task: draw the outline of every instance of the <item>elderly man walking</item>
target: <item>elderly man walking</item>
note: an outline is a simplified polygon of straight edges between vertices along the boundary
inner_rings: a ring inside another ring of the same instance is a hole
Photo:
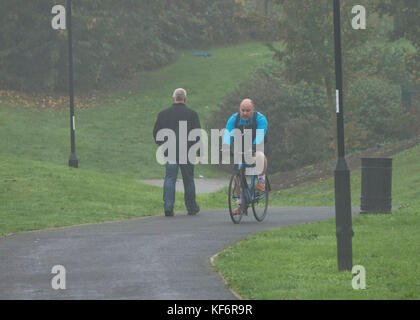
[[[155,141],[158,145],[162,145],[166,141],[157,141],[157,135],[160,129],[168,129],[175,133],[176,137],[176,160],[172,162],[167,160],[166,165],[166,171],[164,183],[163,194],[164,208],[165,216],[174,216],[173,210],[175,201],[175,186],[179,167],[181,170],[184,187],[184,201],[189,215],[194,215],[198,213],[200,209],[196,202],[196,198],[194,178],[194,166],[187,157],[189,148],[198,141],[188,141],[187,137],[191,130],[201,128],[199,118],[197,113],[186,106],[187,93],[183,88],[179,88],[174,91],[172,98],[174,102],[173,105],[159,113],[154,127],[153,134]],[[180,136],[179,126],[186,123],[187,133],[185,137]],[[187,144],[186,155],[185,150],[180,154],[180,139],[184,139],[187,141],[181,141],[181,144]]]

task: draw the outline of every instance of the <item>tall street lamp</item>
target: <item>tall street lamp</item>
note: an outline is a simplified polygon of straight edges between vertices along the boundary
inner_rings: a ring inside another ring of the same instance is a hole
[[[352,267],[352,238],[354,234],[352,227],[350,181],[350,172],[345,158],[344,137],[343,97],[342,64],[341,39],[340,10],[340,0],[333,0],[334,4],[334,26],[335,60],[336,88],[336,103],[337,125],[337,136],[338,158],[334,172],[335,184],[335,209],[336,225],[337,247],[338,271],[351,271]]]
[[[78,168],[78,160],[75,151],[75,128],[74,105],[74,99],[73,76],[73,65],[72,42],[72,24],[71,17],[72,19],[71,4],[71,0],[66,0],[66,15],[67,15],[66,19],[68,34],[68,45],[69,67],[69,86],[70,108],[70,123],[71,145],[71,153],[69,159],[69,166],[74,168]]]

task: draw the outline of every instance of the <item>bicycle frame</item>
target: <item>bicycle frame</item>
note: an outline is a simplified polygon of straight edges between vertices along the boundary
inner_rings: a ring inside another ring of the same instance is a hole
[[[252,167],[252,165],[247,165],[239,164],[238,166],[238,170],[241,182],[242,190],[244,190],[245,195],[241,196],[245,196],[246,202],[246,204],[251,203],[255,200],[253,192],[250,192],[254,189],[255,185],[255,175],[251,175],[251,182],[249,187],[246,177],[245,172],[246,167]]]
[[[252,167],[252,165],[243,164],[239,164],[237,169],[232,176],[229,185],[229,192],[228,190],[229,197],[228,201],[229,205],[229,211],[232,221],[236,224],[240,222],[243,215],[248,215],[248,208],[251,207],[256,220],[260,222],[264,220],[267,212],[268,200],[268,196],[269,184],[267,176],[266,179],[266,189],[261,192],[256,188],[258,176],[252,173],[248,175],[246,173],[246,168]],[[240,215],[235,209],[236,213],[235,214],[232,204],[234,203],[234,199],[236,199],[240,209]],[[261,199],[264,201],[261,207],[260,203]]]

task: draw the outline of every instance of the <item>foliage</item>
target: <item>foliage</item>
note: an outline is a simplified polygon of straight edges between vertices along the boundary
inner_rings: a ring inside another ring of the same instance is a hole
[[[384,0],[377,5],[378,11],[382,14],[386,14],[394,17],[394,30],[392,34],[393,39],[404,38],[410,40],[416,48],[417,50],[408,56],[406,60],[409,69],[416,79],[417,84],[420,84],[420,18],[420,2],[415,0]]]
[[[335,148],[337,144],[335,132],[336,122],[335,104],[334,47],[333,2],[310,0],[302,2],[287,0],[272,0],[281,7],[282,13],[278,30],[285,48],[281,51],[274,48],[275,58],[282,62],[284,66],[283,77],[291,83],[298,83],[302,81],[321,87],[325,90],[328,116],[330,122],[329,133],[333,140],[330,147]],[[348,2],[341,2],[341,26],[343,59],[347,58],[354,49],[359,47],[369,39],[374,32],[374,28],[370,28],[356,32],[352,29],[351,22],[353,17],[351,12],[352,4]],[[343,66],[343,70],[346,76],[350,76],[354,69]],[[362,1],[358,4],[368,5],[368,1]]]
[[[359,135],[359,145],[354,141],[348,141],[351,149],[357,149],[353,144],[360,148],[365,148],[385,141],[389,141],[407,138],[413,135],[416,124],[410,113],[401,106],[401,87],[396,85],[390,84],[383,80],[375,78],[363,78],[351,83],[349,91],[351,91],[347,98],[346,119],[348,123],[353,123],[353,129],[358,130],[365,134]]]
[[[270,168],[273,172],[289,170],[318,162],[334,155],[334,138],[331,134],[331,125],[326,94],[323,87],[303,81],[296,83],[291,83],[282,78],[285,66],[277,62],[273,61],[260,68],[256,73],[253,78],[241,85],[237,91],[225,97],[220,105],[220,109],[214,113],[210,125],[216,128],[222,128],[231,114],[237,111],[241,100],[247,97],[253,99],[256,109],[264,114],[269,121]],[[397,83],[398,75],[403,76],[397,65],[388,66],[384,61],[399,61],[400,55],[389,48],[377,53],[374,45],[372,51],[366,54],[374,58],[367,60],[367,65],[348,84],[344,99],[345,103],[345,127],[346,149],[350,152],[359,151],[387,141],[393,141],[410,137],[418,133],[416,116],[401,104],[401,86]],[[393,81],[379,77],[394,67],[396,72],[392,74]]]
[[[357,49],[353,50],[344,62],[345,69],[351,69],[356,70],[345,76],[345,94],[344,98],[346,148],[350,151],[358,151],[382,142],[403,139],[417,134],[415,120],[418,116],[415,107],[411,111],[408,105],[402,103],[402,88],[409,86],[413,83],[413,77],[407,70],[406,58],[416,51],[407,40],[400,40],[392,42],[388,40],[378,40],[369,42]]]
[[[214,1],[148,0],[141,1],[129,0],[116,1],[106,0],[91,0],[87,1],[73,0],[73,43],[75,79],[75,86],[79,88],[102,88],[106,85],[112,85],[121,78],[126,78],[137,71],[154,68],[167,64],[175,60],[175,48],[192,48],[214,44],[227,44],[236,41],[241,33],[232,18],[238,5],[231,1],[218,0]],[[15,0],[4,0],[0,16],[0,85],[12,89],[65,89],[67,85],[67,31],[58,31],[51,28],[52,10],[53,5],[63,3],[56,0],[39,0],[35,1]]]
[[[361,76],[368,76],[377,77],[388,80],[395,84],[401,85],[412,81],[412,77],[406,70],[406,58],[416,50],[406,41],[397,41],[393,42],[389,41],[373,41],[366,44],[359,49],[352,52],[352,56],[345,62],[349,64],[351,60],[351,67],[357,70],[353,73],[357,78]]]
[[[282,38],[282,47],[268,42],[267,46],[274,54],[274,61],[259,69],[256,76],[234,94],[224,100],[221,106],[225,110],[215,115],[215,119],[228,116],[232,105],[239,105],[240,100],[250,96],[256,103],[257,107],[269,115],[269,121],[275,121],[275,132],[269,132],[275,137],[271,138],[275,170],[285,170],[313,163],[331,155],[331,151],[335,148],[336,126],[334,63],[333,16],[332,1],[310,1],[300,2],[288,0],[273,0],[281,9],[282,13],[275,27]],[[367,30],[353,30],[351,24],[353,3],[341,1],[342,43],[343,59],[346,147],[350,152],[359,151],[376,144],[391,140],[407,138],[417,132],[415,125],[416,111],[407,110],[401,102],[401,87],[412,83],[413,77],[407,71],[407,60],[416,50],[407,40],[391,41],[386,37],[391,29],[389,18],[380,18],[376,12],[378,1],[361,1],[367,10]],[[301,113],[291,112],[294,108],[310,104],[317,107],[306,109]],[[386,24],[387,28],[381,36],[376,28]],[[317,91],[316,95],[306,95],[308,88]],[[252,14],[250,19],[256,18]]]
[[[331,155],[332,150],[329,146],[329,138],[327,128],[329,123],[325,106],[325,95],[319,87],[311,86],[304,82],[294,85],[289,84],[285,81],[278,78],[270,78],[259,75],[243,84],[234,92],[223,99],[219,110],[215,111],[209,125],[212,128],[221,128],[225,127],[227,119],[238,110],[241,100],[247,97],[251,97],[257,110],[266,116],[269,124],[268,134],[271,153],[270,158],[270,170],[274,171],[291,169],[321,160]]]
[[[334,71],[334,65],[333,12],[332,1],[321,1],[310,0],[303,3],[289,0],[275,0],[281,6],[283,13],[278,32],[280,33],[285,46],[285,50],[279,57],[284,63],[286,68],[285,72],[287,79],[293,82],[303,81],[323,83],[327,81],[332,82]],[[367,40],[370,34],[370,29],[364,30],[360,32],[354,32],[351,26],[351,4],[344,2],[341,6],[342,34],[343,55],[353,48],[358,46]]]
[[[262,13],[258,12],[252,12],[242,11],[235,14],[234,18],[236,23],[245,31],[249,34],[251,38],[261,40],[269,41],[273,41],[280,40],[281,38],[278,32],[279,25],[279,21],[277,15],[266,15]]]
[[[325,159],[332,154],[332,150],[328,147],[330,138],[328,135],[328,131],[323,127],[320,119],[313,115],[309,115],[304,118],[292,118],[285,124],[284,133],[284,152],[278,152],[278,157],[284,157],[285,164],[284,169],[292,169],[315,163]]]

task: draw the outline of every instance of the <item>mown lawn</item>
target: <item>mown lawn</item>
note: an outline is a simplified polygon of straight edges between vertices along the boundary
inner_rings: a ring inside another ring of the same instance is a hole
[[[219,47],[207,50],[214,55],[210,58],[200,58],[192,55],[191,51],[180,52],[176,62],[161,69],[143,73],[131,83],[131,87],[110,93],[109,98],[99,101],[96,106],[85,109],[76,109],[75,115],[76,137],[76,152],[81,168],[119,175],[136,179],[162,178],[163,168],[156,162],[156,147],[152,135],[152,129],[158,113],[172,104],[171,96],[175,88],[182,87],[188,91],[187,105],[198,112],[203,128],[211,113],[221,101],[222,97],[235,90],[241,82],[247,80],[257,67],[271,60],[272,54],[262,43],[250,42],[229,47]],[[0,101],[0,153],[58,164],[66,164],[70,153],[69,122],[69,114],[68,107],[58,110],[31,108]],[[210,165],[197,166],[196,175],[207,177],[222,177],[225,176]]]
[[[66,226],[136,218],[155,215],[163,215],[162,188],[146,185],[124,177],[82,169],[76,169],[63,165],[58,165],[45,162],[23,159],[12,156],[0,155],[0,236],[12,233]],[[225,192],[221,191],[216,193],[198,196],[198,201],[203,210],[215,207],[219,204],[225,203]],[[177,197],[175,212],[186,212],[183,202],[183,194],[179,193]]]
[[[218,47],[207,50],[213,54],[211,58],[197,58],[189,51],[180,52],[176,62],[161,69],[143,73],[126,87],[112,92],[104,99],[98,99],[96,105],[80,109],[76,104],[76,152],[79,162],[79,169],[72,169],[67,166],[70,149],[68,107],[44,109],[33,106],[29,101],[19,104],[20,99],[12,101],[0,98],[0,197],[0,235],[24,231],[79,224],[128,219],[163,213],[162,189],[136,182],[140,179],[163,178],[164,168],[156,162],[156,148],[152,136],[152,129],[158,112],[170,105],[173,89],[183,86],[188,92],[187,104],[199,113],[203,128],[212,110],[216,109],[223,96],[236,89],[241,82],[247,80],[255,69],[271,59],[272,54],[262,43],[250,42],[230,47]],[[226,208],[226,189],[213,194],[197,196],[201,209]],[[223,177],[227,174],[218,171],[211,165],[197,165],[196,176],[213,177]],[[185,212],[182,194],[178,194],[175,211]]]
[[[335,219],[314,223],[287,227],[258,233],[221,252],[216,261],[216,267],[225,277],[229,286],[245,299],[420,299],[420,235],[418,231],[420,227],[420,199],[418,191],[420,186],[420,145],[394,156],[393,167],[393,204],[402,206],[391,214],[372,214],[353,217],[353,229],[355,233],[353,240],[353,265],[362,265],[366,271],[366,290],[354,290],[351,284],[353,276],[350,272],[337,272],[337,266],[335,226]],[[273,193],[272,206],[334,206],[333,180],[330,179],[324,182],[307,184],[296,188]],[[360,205],[360,170],[352,172],[352,205]]]

